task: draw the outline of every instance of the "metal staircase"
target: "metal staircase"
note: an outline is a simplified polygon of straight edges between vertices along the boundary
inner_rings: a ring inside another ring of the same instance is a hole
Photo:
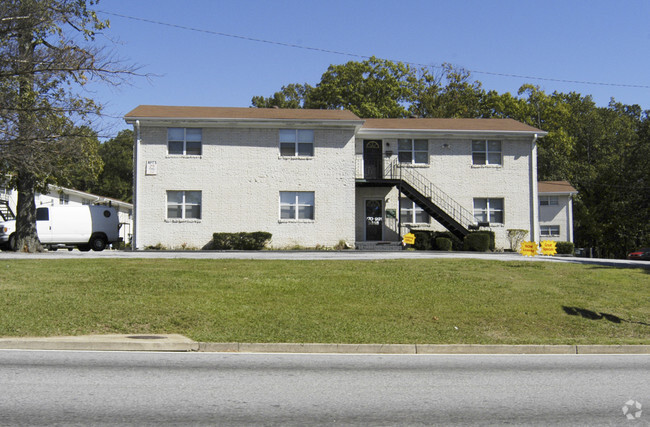
[[[6,192],[3,190],[0,194],[0,216],[3,221],[14,220],[15,218],[14,213],[9,206],[9,201]]]
[[[396,160],[388,164],[384,172],[384,179],[397,183],[401,192],[457,237],[462,240],[473,229],[477,228],[477,223],[472,213],[458,203],[414,169],[402,166]]]
[[[7,221],[15,219],[15,216],[13,212],[9,206],[8,201],[3,199],[0,199],[0,218],[1,216],[3,221]]]

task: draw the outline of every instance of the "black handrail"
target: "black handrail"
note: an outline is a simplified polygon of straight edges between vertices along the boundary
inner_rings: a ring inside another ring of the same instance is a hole
[[[473,214],[422,175],[411,168],[401,165],[397,159],[389,163],[384,172],[384,178],[400,180],[406,182],[430,200],[458,223],[467,229],[477,224]]]

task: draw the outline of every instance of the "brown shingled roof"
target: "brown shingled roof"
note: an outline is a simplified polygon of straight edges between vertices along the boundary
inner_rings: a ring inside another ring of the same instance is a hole
[[[214,107],[165,106],[141,105],[125,115],[125,119],[148,118],[173,119],[277,119],[300,120],[345,120],[360,121],[359,117],[347,110],[290,109],[258,108]]]
[[[388,129],[411,130],[435,130],[476,131],[498,131],[546,133],[538,129],[512,119],[487,119],[449,118],[405,118],[399,119],[393,118],[391,119],[366,119],[363,129]]]
[[[566,181],[539,181],[538,184],[538,193],[577,193],[577,190],[573,187]]]

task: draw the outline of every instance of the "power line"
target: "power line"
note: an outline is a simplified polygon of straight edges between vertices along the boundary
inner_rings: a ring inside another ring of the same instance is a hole
[[[117,17],[159,25],[185,30],[255,42],[260,43],[264,43],[273,45],[319,52],[364,59],[369,59],[371,56],[357,54],[334,50],[281,42],[227,33],[168,23],[150,19],[137,17],[105,11],[97,10],[98,12]],[[471,73],[502,77],[555,82],[602,86],[634,88],[650,89],[650,85],[628,84],[564,79],[540,77],[525,75],[476,70],[466,70]],[[401,62],[405,64],[419,67],[444,68],[440,65],[427,64],[390,60],[394,62]]]

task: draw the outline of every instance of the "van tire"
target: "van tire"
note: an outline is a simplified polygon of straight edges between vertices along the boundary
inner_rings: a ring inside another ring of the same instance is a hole
[[[9,251],[15,251],[17,250],[16,245],[16,237],[15,233],[14,233],[10,235],[6,246]]]
[[[92,236],[90,242],[89,240],[89,244],[93,251],[102,251],[105,249],[106,245],[106,240],[103,236],[99,235],[97,236]]]

